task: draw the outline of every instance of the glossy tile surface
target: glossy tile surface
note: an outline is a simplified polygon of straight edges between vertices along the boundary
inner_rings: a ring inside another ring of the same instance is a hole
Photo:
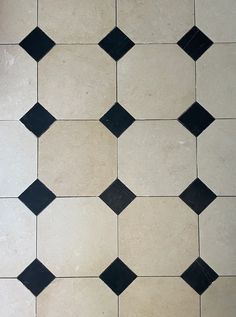
[[[136,119],[150,119],[177,118],[194,102],[194,63],[177,45],[137,45],[118,62],[118,100]]]
[[[39,63],[39,100],[53,116],[59,119],[98,119],[115,103],[115,63],[100,47],[93,45],[61,45],[53,48],[49,54]]]
[[[0,45],[0,52],[1,56],[0,63],[0,70],[1,74],[0,81],[0,120],[15,120],[20,119],[21,116],[34,105],[37,99],[37,65],[24,51],[21,47],[9,45]]]
[[[51,188],[54,193],[59,196],[97,196],[116,178],[116,168],[115,166],[117,158],[116,141],[113,135],[99,122],[85,121],[58,121],[40,138],[39,145],[39,176],[42,181]]]
[[[153,197],[143,198],[138,197],[132,202],[120,216],[119,227],[120,246],[119,247],[121,257],[139,276],[163,276],[180,275],[191,262],[196,258],[198,253],[197,232],[197,216],[178,198],[161,198]]]
[[[145,196],[178,196],[181,192],[195,176],[196,172],[195,161],[195,141],[192,135],[187,131],[176,121],[140,121],[134,123],[119,139],[119,166],[118,170],[120,180],[124,182],[136,195]]]
[[[236,112],[235,108],[236,66],[236,6],[233,0],[67,0],[8,0],[0,0],[0,317],[223,317],[235,317],[236,239]]]
[[[38,255],[40,260],[57,276],[98,276],[116,256],[116,215],[98,198],[90,198],[85,197],[81,198],[58,198],[38,217]]]

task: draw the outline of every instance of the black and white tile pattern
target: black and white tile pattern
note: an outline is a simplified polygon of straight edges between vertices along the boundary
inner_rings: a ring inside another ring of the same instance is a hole
[[[10,1],[2,0],[0,4],[0,255],[0,317],[61,317],[67,315],[85,317],[152,317],[158,315],[168,317],[234,317],[236,309],[236,219],[235,215],[236,197],[236,112],[235,108],[236,92],[236,3],[232,0],[167,0],[104,0],[56,1],[40,0]]]

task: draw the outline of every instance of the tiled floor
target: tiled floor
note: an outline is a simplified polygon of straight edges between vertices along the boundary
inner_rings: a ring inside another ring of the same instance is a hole
[[[0,317],[236,317],[236,37],[236,0],[0,0]]]

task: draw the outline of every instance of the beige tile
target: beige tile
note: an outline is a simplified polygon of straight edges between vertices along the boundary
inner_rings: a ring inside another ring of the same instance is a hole
[[[236,203],[236,197],[218,197],[200,216],[200,227],[201,249],[201,255],[212,268],[220,275],[236,275],[236,249],[235,244],[236,222],[236,215],[235,211]]]
[[[35,297],[26,288],[20,281],[11,279],[6,280],[4,279],[0,279],[0,316],[5,317],[33,317],[35,314]]]
[[[37,75],[37,63],[19,46],[9,45],[11,46],[0,45],[0,74],[1,72],[0,81],[0,119],[9,120],[21,118],[35,103],[37,98],[37,89],[36,85]]]
[[[229,278],[219,277],[212,285],[202,296],[202,317],[235,317],[236,305],[236,278]]]
[[[119,179],[123,182],[138,196],[174,196],[179,195],[196,176],[195,157],[195,139],[181,124],[176,121],[136,121],[119,139]]]
[[[39,64],[39,102],[43,105],[58,119],[69,119],[73,118],[86,119],[99,119],[113,104],[115,100],[115,63],[108,54],[96,45],[75,45],[71,46],[61,45],[55,47]]]
[[[235,137],[236,133],[236,120],[219,120],[212,123],[212,125],[205,130],[198,138],[198,159],[199,177],[204,182],[218,195],[236,195],[236,150],[235,152],[236,145],[236,141]]]
[[[99,276],[107,266],[116,258],[117,254],[116,227],[116,214],[98,198],[84,198],[60,198],[53,202],[38,218],[38,257],[55,276]]]
[[[194,102],[194,62],[176,45],[140,45],[135,47],[118,62],[118,96],[120,104],[124,106],[134,117],[139,119],[168,118],[177,118]]]
[[[0,196],[12,196],[17,197],[36,179],[37,163],[36,161],[37,143],[36,137],[31,134],[20,122],[1,121],[0,124],[0,158],[1,166],[0,189]]]
[[[193,26],[194,22],[193,13],[194,15],[194,4],[193,0],[127,0],[118,0],[118,26],[135,42],[150,42],[169,43],[167,42],[175,43]]]
[[[51,0],[39,0],[39,26],[51,37],[58,43],[97,43],[109,32],[114,28],[115,22],[115,4],[114,0],[79,0],[81,1],[73,0],[66,1],[62,0],[57,1]]]
[[[197,99],[215,118],[236,118],[236,109],[235,105],[236,93],[235,87],[236,85],[236,44],[214,44],[197,62]]]
[[[120,251],[120,257],[138,276],[171,275],[181,275],[185,270],[198,256],[198,238],[197,215],[190,209],[178,198],[167,198],[148,197],[144,198],[137,198],[121,213],[119,223]]]
[[[196,18],[197,26],[201,28],[202,31],[214,41],[223,42],[231,42],[236,41],[236,36],[235,32],[236,24],[236,4],[235,0],[223,0],[225,1],[219,0],[196,0]]]
[[[39,295],[37,303],[38,317],[65,317],[63,316],[72,317],[79,315],[81,317],[106,317],[117,316],[117,297],[100,279],[79,278],[81,279],[57,279],[52,282],[47,289]]]
[[[0,43],[18,43],[29,33],[34,29],[37,23],[37,2],[34,0],[1,0],[0,5],[1,5],[0,16]]]
[[[156,316],[175,317],[199,317],[199,295],[193,290],[180,278],[137,278],[126,290],[120,297],[120,317],[152,317]]]
[[[116,148],[116,139],[100,122],[82,121],[56,121],[53,125],[40,139],[39,146],[39,178],[48,185],[51,190],[59,196],[95,196],[100,195],[103,191],[116,177],[116,163],[117,159]]]
[[[0,199],[0,233],[1,231],[0,240],[0,256],[1,260],[0,265],[0,276],[13,277],[18,276],[35,258],[36,254],[36,219],[33,213],[17,199]]]

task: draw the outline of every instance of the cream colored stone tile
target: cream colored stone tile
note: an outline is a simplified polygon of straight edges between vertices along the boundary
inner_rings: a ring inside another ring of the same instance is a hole
[[[119,139],[119,179],[123,182],[138,196],[177,196],[196,178],[195,155],[195,139],[181,124],[176,121],[136,121]]]
[[[78,279],[56,279],[39,295],[37,303],[38,317],[65,317],[63,316],[72,317],[79,315],[81,317],[106,317],[117,316],[117,297],[102,281],[97,278],[80,278]]]
[[[236,92],[235,88],[236,84],[236,44],[214,44],[197,62],[197,98],[200,104],[204,107],[216,118],[236,118],[236,108],[235,106]]]
[[[39,102],[43,105],[58,119],[99,119],[113,104],[115,100],[115,63],[106,52],[102,50],[99,46],[93,45],[75,45],[71,46],[63,45],[55,47],[39,64]]]
[[[84,197],[82,198],[59,198],[49,205],[46,211],[41,214],[38,218],[38,257],[55,276],[98,276],[116,258],[117,254],[116,227],[116,214],[98,198],[92,197],[88,198]]]
[[[37,24],[37,2],[34,0],[1,0],[0,3],[1,8],[0,13],[0,43],[19,43],[29,33],[34,29]]]
[[[113,29],[115,24],[115,4],[114,0],[79,0],[81,1],[73,0],[66,1],[62,0],[57,1],[51,0],[39,0],[39,26],[51,37],[58,43],[97,43]]]
[[[170,118],[177,118],[194,102],[194,62],[181,48],[176,45],[137,45],[118,62],[118,96],[120,104],[124,106],[134,117],[139,119]]]
[[[193,26],[194,22],[193,13],[194,15],[194,4],[193,0],[122,0],[118,0],[118,26],[135,42],[153,42],[166,43],[171,42],[175,43]]]
[[[225,1],[219,0],[196,0],[196,22],[198,27],[208,36],[214,41],[223,42],[231,42],[236,41],[236,36],[235,32],[236,24],[236,4],[235,0],[223,0]]]
[[[121,259],[139,276],[169,275],[181,275],[185,270],[198,256],[198,238],[197,215],[193,212],[178,198],[159,198],[155,197],[143,198],[138,197],[121,214],[119,220],[120,254]]]
[[[200,179],[204,182],[214,191],[216,195],[236,195],[236,150],[235,152],[236,145],[236,120],[219,120],[212,123],[198,138],[198,166]]]
[[[35,298],[30,292],[20,281],[11,279],[0,279],[0,316],[3,317],[33,317],[35,314]]]
[[[138,278],[120,295],[120,317],[152,317],[156,316],[175,317],[199,317],[199,295],[192,289],[180,278],[158,278]]]
[[[1,72],[0,81],[0,119],[8,120],[19,119],[35,104],[37,97],[37,89],[36,85],[37,75],[37,63],[19,46],[9,45],[11,46],[0,45],[0,74]]]
[[[220,275],[236,275],[236,249],[235,244],[236,222],[236,215],[235,211],[236,203],[236,197],[218,197],[200,216],[201,257]]]
[[[53,125],[40,139],[39,144],[39,178],[58,196],[96,196],[101,194],[112,182],[116,178],[117,144],[116,138],[99,122],[83,121],[56,121]]]
[[[219,277],[212,285],[202,296],[202,317],[235,317],[236,305],[236,278],[229,277],[231,278]]]
[[[12,196],[17,197],[34,181],[37,176],[37,164],[36,160],[37,150],[37,142],[36,137],[31,134],[20,122],[1,121],[0,124],[0,158],[1,166],[0,189],[0,196]]]
[[[0,277],[16,277],[35,259],[36,255],[35,245],[36,241],[36,219],[33,213],[27,208],[17,199],[0,199],[0,259],[1,257],[0,266]]]

